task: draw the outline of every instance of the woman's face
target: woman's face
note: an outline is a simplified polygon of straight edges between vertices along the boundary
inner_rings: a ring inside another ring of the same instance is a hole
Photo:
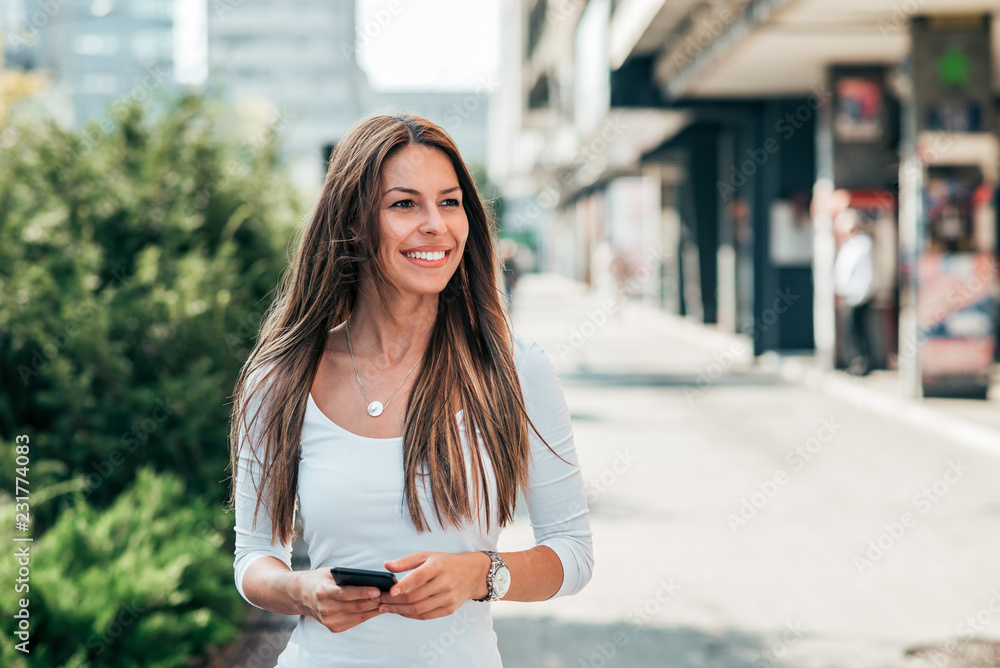
[[[469,230],[468,221],[463,204],[463,195],[454,169],[447,155],[438,149],[418,144],[410,144],[398,151],[383,164],[380,201],[381,252],[388,279],[402,291],[418,294],[438,294],[444,289],[460,263]]]

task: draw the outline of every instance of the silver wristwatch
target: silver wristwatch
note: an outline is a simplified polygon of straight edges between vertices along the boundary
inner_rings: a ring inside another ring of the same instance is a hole
[[[506,564],[497,552],[482,550],[482,552],[490,556],[492,562],[491,567],[487,575],[488,595],[484,598],[474,600],[478,601],[496,601],[501,599],[507,592],[509,588],[511,580],[509,569]]]

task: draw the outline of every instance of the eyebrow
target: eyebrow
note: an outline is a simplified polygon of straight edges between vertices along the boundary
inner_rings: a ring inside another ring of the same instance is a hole
[[[397,186],[389,189],[383,193],[383,197],[394,191],[399,191],[416,196],[422,194],[417,190],[401,186]],[[456,186],[440,191],[439,195],[447,194],[455,191],[460,190],[460,186]]]

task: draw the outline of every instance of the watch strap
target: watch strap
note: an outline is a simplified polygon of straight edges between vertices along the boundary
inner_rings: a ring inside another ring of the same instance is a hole
[[[491,560],[491,565],[487,575],[487,584],[488,592],[485,598],[472,599],[480,602],[487,601],[495,601],[499,599],[494,590],[494,576],[496,572],[501,566],[506,567],[505,563],[498,553],[494,551],[482,550],[480,551],[489,556]]]

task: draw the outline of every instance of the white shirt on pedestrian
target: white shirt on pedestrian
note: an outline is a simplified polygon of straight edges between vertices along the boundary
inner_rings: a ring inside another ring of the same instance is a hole
[[[871,298],[874,286],[873,242],[869,235],[859,232],[845,240],[841,246],[836,258],[834,268],[834,285],[835,293],[843,298],[845,303],[850,306],[856,306]]]

